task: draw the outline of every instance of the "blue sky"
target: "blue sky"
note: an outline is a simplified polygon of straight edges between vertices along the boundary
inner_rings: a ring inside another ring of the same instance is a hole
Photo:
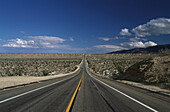
[[[0,0],[0,53],[105,53],[118,50],[135,48],[138,47],[145,47],[164,44],[170,44],[170,6],[169,8],[170,0]]]

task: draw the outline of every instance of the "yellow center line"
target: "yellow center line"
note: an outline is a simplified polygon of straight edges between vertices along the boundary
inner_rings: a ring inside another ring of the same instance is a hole
[[[74,93],[68,106],[66,112],[69,112],[70,110],[76,95],[79,89],[80,92],[80,84],[81,84],[84,73],[84,69],[83,72],[78,85]]]

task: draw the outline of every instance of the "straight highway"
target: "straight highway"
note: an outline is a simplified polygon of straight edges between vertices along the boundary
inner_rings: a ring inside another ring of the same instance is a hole
[[[7,90],[0,90],[0,112],[66,112],[70,111],[75,112],[159,112],[157,111],[164,112],[170,112],[170,97],[149,91],[142,89],[123,84],[115,81],[102,78],[91,73],[88,68],[85,58],[78,72],[69,76],[64,77],[42,82],[41,83],[37,83],[23,87],[20,87]]]

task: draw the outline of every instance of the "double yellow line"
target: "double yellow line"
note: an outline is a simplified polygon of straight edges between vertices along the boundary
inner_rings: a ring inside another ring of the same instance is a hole
[[[81,77],[81,78],[77,87],[74,93],[68,106],[66,112],[69,112],[73,104],[73,102],[75,98],[78,91],[79,89],[80,91],[80,87],[84,73],[84,69]]]

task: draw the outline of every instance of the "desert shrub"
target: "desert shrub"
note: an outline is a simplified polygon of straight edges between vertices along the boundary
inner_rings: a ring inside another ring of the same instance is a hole
[[[125,71],[123,66],[119,65],[117,68],[120,74],[123,74]]]
[[[49,74],[50,73],[46,70],[44,70],[42,71],[43,75],[44,76],[48,76]]]
[[[117,71],[113,71],[111,75],[111,78],[114,79],[118,78],[119,74]]]
[[[162,55],[166,56],[164,55],[170,55],[170,49],[161,49],[160,51],[159,49],[159,54]]]
[[[72,55],[67,58],[67,57],[66,57],[62,59],[54,57],[51,58],[40,58],[44,56],[43,55],[35,54],[29,54],[25,56],[31,57],[29,58],[16,58],[15,55],[12,54],[8,55],[7,53],[7,58],[8,56],[7,60],[6,57],[2,58],[0,58],[0,71],[2,75],[0,75],[1,76],[19,76],[23,75],[30,76],[39,76],[48,75],[48,74],[41,72],[44,70],[48,70],[49,74],[50,73],[55,71],[57,74],[63,73],[67,73],[70,72],[74,70],[76,65],[77,65],[81,62],[81,58],[80,57],[74,58],[71,57]],[[25,54],[20,54],[16,56],[24,56]],[[51,54],[46,54],[47,57]],[[36,57],[36,58],[34,57],[35,55]],[[2,56],[1,54],[0,57]],[[10,57],[13,56],[12,58]],[[67,54],[65,55],[67,56]],[[65,56],[64,54],[63,56]],[[38,56],[40,57],[37,57]]]
[[[75,71],[77,68],[77,66],[75,66],[72,71]]]

